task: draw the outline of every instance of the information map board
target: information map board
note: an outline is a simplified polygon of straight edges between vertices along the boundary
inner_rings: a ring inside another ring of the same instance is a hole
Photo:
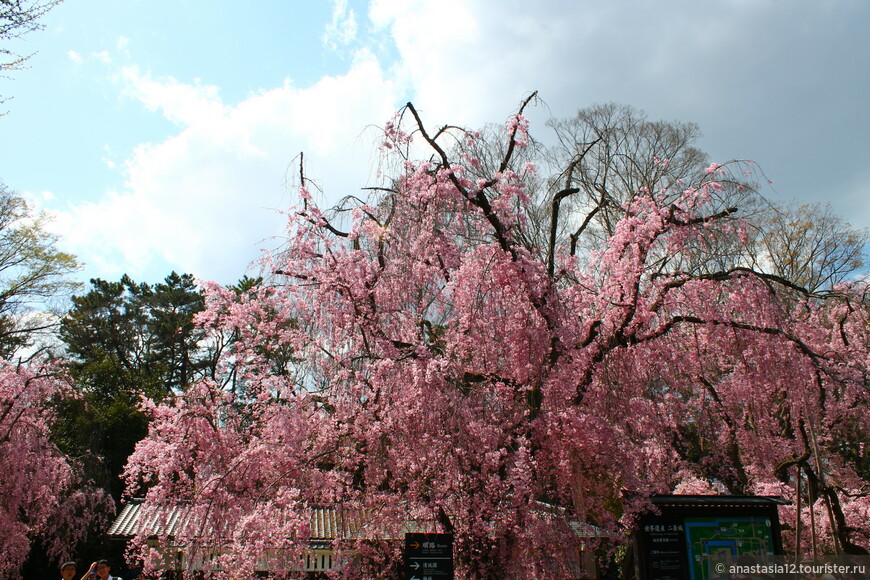
[[[652,500],[660,513],[646,515],[640,518],[635,536],[635,563],[638,578],[649,580],[709,580],[714,577],[708,565],[710,558],[733,557],[745,555],[771,555],[782,554],[781,534],[777,506],[786,503],[779,498],[747,496],[653,496]]]

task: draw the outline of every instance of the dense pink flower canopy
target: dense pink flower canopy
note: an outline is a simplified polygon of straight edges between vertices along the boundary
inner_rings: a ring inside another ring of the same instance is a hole
[[[105,495],[81,481],[74,462],[62,453],[50,439],[49,427],[54,416],[50,405],[58,396],[70,396],[69,385],[65,382],[60,368],[35,362],[28,365],[18,365],[0,360],[0,499],[0,578],[13,577],[27,557],[33,542],[41,541],[48,556],[57,561],[69,559],[76,544],[93,524],[106,521],[112,512]]]
[[[795,499],[797,481],[813,486],[817,505],[782,511],[787,530],[811,510],[828,546],[845,552],[867,549],[870,530],[868,490],[868,298],[864,284],[844,284],[823,297],[802,292],[794,284],[737,264],[720,269],[698,264],[697,255],[721,235],[743,240],[735,208],[721,206],[722,192],[734,185],[728,164],[710,164],[691,186],[675,180],[634,196],[606,243],[585,255],[557,242],[544,252],[521,242],[532,221],[527,178],[533,168],[512,169],[512,156],[530,142],[523,114],[511,116],[504,131],[503,162],[482,178],[483,162],[467,151],[452,156],[441,142],[448,136],[472,145],[478,135],[446,129],[430,136],[411,104],[385,131],[385,153],[399,160],[390,185],[343,214],[319,210],[302,179],[299,206],[288,211],[288,246],[266,262],[272,281],[246,292],[208,285],[208,307],[199,320],[226,349],[219,372],[173,402],[151,406],[151,431],[131,458],[126,473],[130,495],[145,494],[147,507],[187,506],[190,522],[172,539],[194,551],[220,545],[214,570],[250,569],[279,548],[301,555],[311,534],[309,510],[327,505],[357,520],[356,532],[336,539],[336,552],[356,555],[330,574],[359,576],[366,566],[386,571],[401,558],[394,539],[408,522],[455,534],[456,573],[462,578],[559,578],[566,530],[542,515],[542,505],[599,529],[603,546],[621,544],[649,493],[710,491],[774,494]],[[156,566],[159,557],[142,534],[134,554]],[[411,161],[407,154],[420,144],[431,149],[429,161]],[[655,160],[665,175],[669,162]]]

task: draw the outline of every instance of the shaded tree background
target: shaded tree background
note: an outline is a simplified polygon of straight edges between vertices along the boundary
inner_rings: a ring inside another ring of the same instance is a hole
[[[72,309],[61,321],[59,334],[69,358],[69,372],[82,396],[62,402],[64,409],[55,427],[55,435],[72,455],[93,457],[93,467],[102,472],[99,479],[116,500],[120,500],[122,488],[119,476],[133,447],[146,434],[148,419],[138,408],[143,397],[162,401],[184,391],[190,383],[210,372],[212,361],[202,357],[203,330],[194,327],[193,319],[204,307],[203,298],[191,274],[180,275],[173,272],[160,284],[136,283],[126,275],[117,283],[94,278],[88,293],[72,298]]]

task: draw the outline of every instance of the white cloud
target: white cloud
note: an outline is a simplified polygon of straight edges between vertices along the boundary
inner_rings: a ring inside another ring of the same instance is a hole
[[[115,159],[116,156],[108,144],[104,144],[103,148],[104,154],[101,158],[101,161],[110,169],[115,169],[117,166]]]
[[[83,57],[77,52],[73,50],[69,50],[67,53],[67,56],[72,63],[76,65],[81,65],[84,61]]]
[[[868,123],[861,107],[868,87],[868,69],[857,57],[867,45],[859,25],[868,10],[853,3],[831,1],[812,10],[809,5],[729,0],[712,11],[690,0],[650,3],[638,0],[611,3],[540,0],[533,11],[520,0],[504,0],[497,5],[481,0],[371,0],[367,15],[361,18],[342,0],[335,0],[322,40],[329,47],[353,47],[355,56],[346,74],[325,77],[310,87],[297,87],[289,80],[280,87],[263,90],[238,103],[223,102],[220,87],[146,73],[131,65],[118,74],[127,94],[177,125],[177,131],[162,141],[141,144],[125,162],[127,183],[98,203],[73,206],[65,214],[65,238],[75,237],[81,258],[133,273],[159,263],[229,283],[242,274],[256,242],[281,232],[280,220],[269,211],[293,202],[281,183],[292,158],[304,150],[307,176],[317,178],[332,199],[357,191],[373,174],[367,125],[384,123],[402,103],[412,99],[428,124],[452,123],[474,127],[504,120],[530,91],[537,89],[548,106],[531,111],[536,131],[544,132],[541,122],[550,115],[564,117],[595,102],[617,101],[647,110],[652,118],[698,122],[710,140],[700,143],[719,158],[752,157],[761,162],[786,198],[822,191],[863,191],[853,168],[864,164]],[[118,48],[126,51],[127,41],[119,38]]]
[[[91,57],[105,65],[110,65],[112,62],[112,58],[109,52],[105,50],[101,51],[91,53]]]
[[[285,173],[296,174],[288,165],[300,151],[305,151],[306,175],[317,180],[332,199],[351,193],[357,193],[371,175],[370,142],[364,130],[365,123],[382,123],[390,117],[395,107],[392,83],[385,77],[378,63],[369,58],[359,58],[345,75],[324,78],[309,88],[296,88],[288,81],[281,87],[259,92],[234,106],[222,103],[216,87],[145,76],[134,68],[124,68],[122,76],[130,94],[178,125],[179,131],[161,142],[140,144],[125,163],[126,184],[97,203],[76,204],[55,215],[55,227],[69,247],[101,277],[115,278],[128,271],[134,278],[159,279],[171,268],[229,284],[238,279],[258,253],[257,244],[265,240],[268,248],[278,244],[267,239],[281,235],[284,220],[277,212],[296,202],[284,184]]]
[[[429,123],[452,123],[475,127],[487,122],[501,122],[530,91],[537,90],[547,106],[531,111],[534,133],[547,134],[542,122],[550,116],[567,117],[594,103],[613,101],[646,110],[651,118],[697,122],[706,136],[699,144],[720,160],[746,156],[759,162],[776,181],[784,198],[810,199],[831,191],[838,212],[849,211],[850,176],[867,163],[866,137],[870,126],[863,104],[870,87],[870,70],[859,57],[870,49],[860,24],[870,18],[870,4],[833,0],[822,3],[752,2],[748,0],[726,0],[714,9],[691,0],[596,2],[587,1],[539,0],[532,11],[520,0],[502,0],[497,7],[483,0],[371,0],[369,15],[374,28],[390,35],[400,56],[394,68],[397,85],[409,87],[409,95]]]
[[[53,192],[46,190],[35,192],[24,192],[23,195],[30,203],[34,203],[38,206],[42,206],[46,202],[52,202],[57,198]]]
[[[153,80],[150,75],[144,74],[135,66],[126,66],[121,69],[120,77],[127,93],[140,101],[150,110],[155,111],[159,110],[165,118],[180,126],[190,126],[217,123],[219,118],[227,112],[220,99],[218,87],[211,85],[203,85],[199,79],[195,79],[194,85],[183,83],[171,78]]]
[[[353,9],[348,9],[347,0],[334,0],[333,5],[332,20],[326,27],[322,38],[322,42],[333,49],[348,45],[353,42],[356,38],[358,30],[356,15]]]

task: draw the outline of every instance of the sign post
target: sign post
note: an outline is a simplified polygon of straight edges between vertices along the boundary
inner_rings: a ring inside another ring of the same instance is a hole
[[[406,576],[409,580],[453,580],[454,576],[453,565],[453,535],[442,533],[405,533],[404,559]]]
[[[789,503],[780,498],[760,496],[686,495],[660,495],[649,498],[658,511],[644,514],[639,518],[635,532],[635,561],[637,578],[644,580],[707,580],[718,575],[711,567],[711,563],[727,557],[736,558],[746,556],[771,558],[782,553],[781,532],[778,516],[778,506]]]

